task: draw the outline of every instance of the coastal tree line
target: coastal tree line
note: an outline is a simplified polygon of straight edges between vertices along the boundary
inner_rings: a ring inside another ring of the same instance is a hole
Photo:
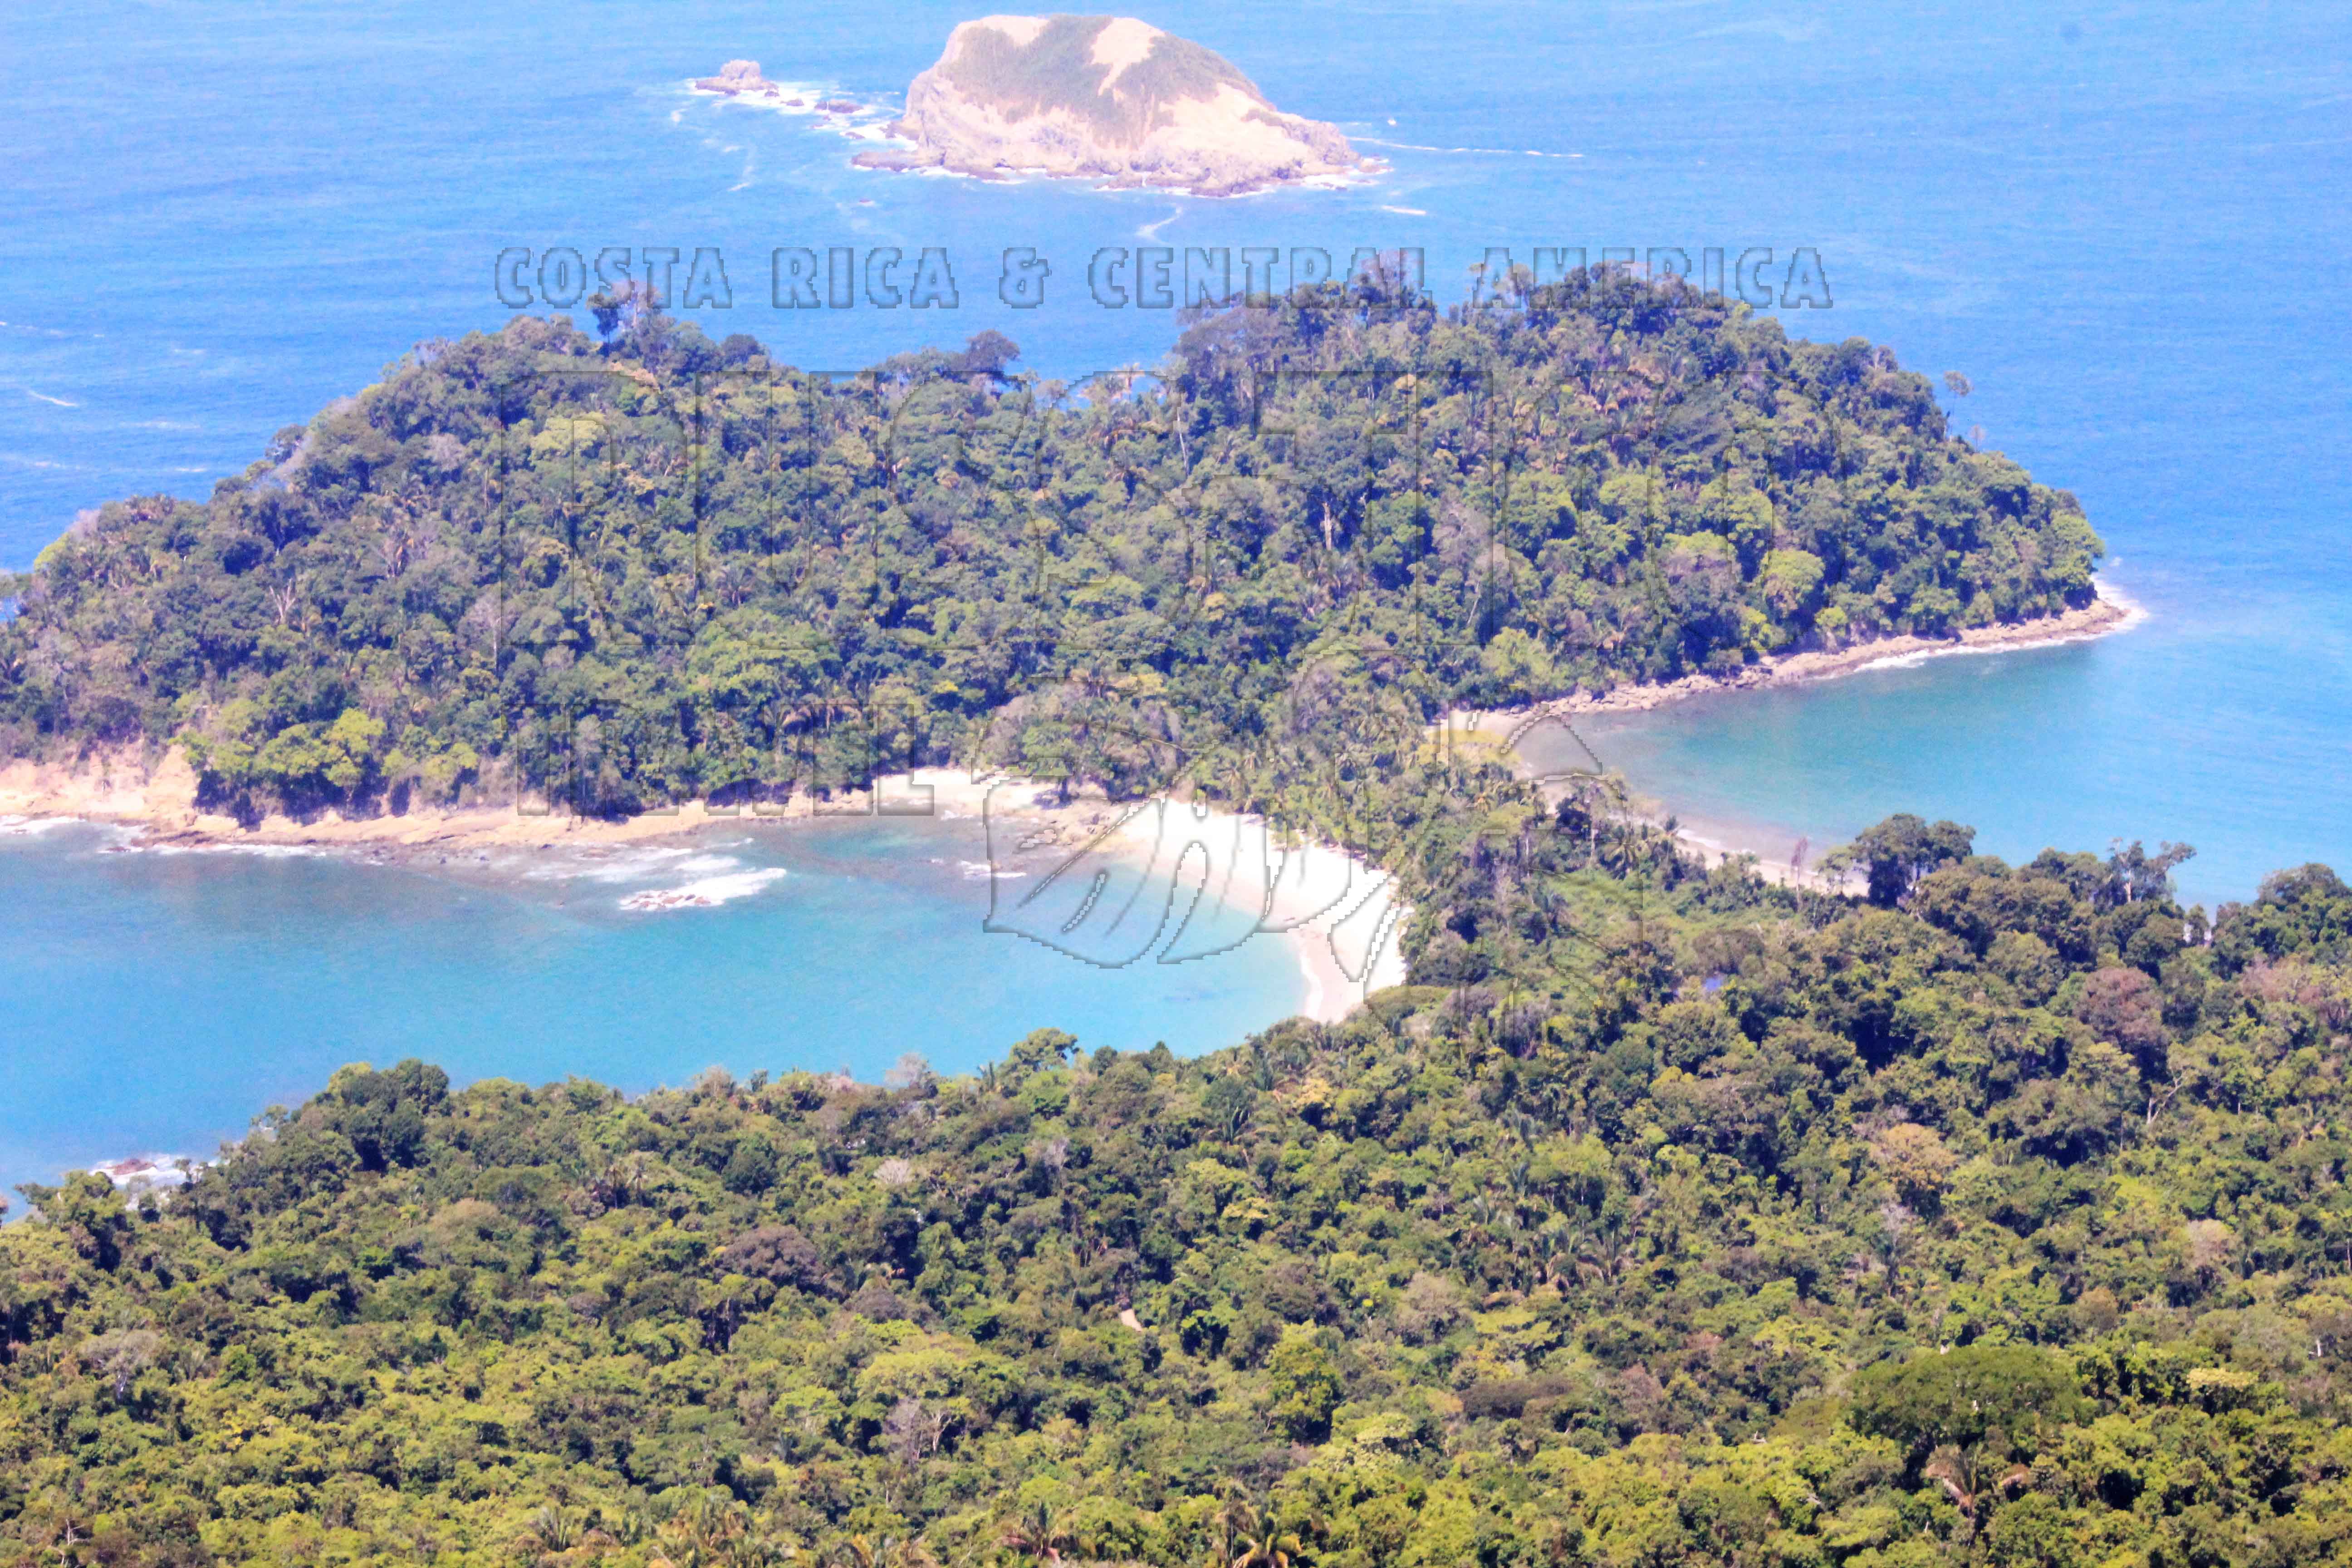
[[[2084,600],[2099,545],[2072,499],[1948,437],[1926,384],[1870,346],[1791,343],[1774,323],[1676,289],[1582,278],[1513,313],[1437,311],[1363,290],[1193,320],[1167,365],[1066,387],[1026,379],[1001,338],[817,379],[622,300],[599,300],[594,337],[551,321],[425,348],[195,504],[151,498],[102,508],[41,557],[0,633],[0,718],[9,755],[179,744],[224,809],[408,806],[534,793],[596,811],[697,795],[757,807],[927,762],[962,761],[1123,795],[1186,786],[1367,848],[1401,879],[1412,981],[1336,1027],[1294,1022],[1200,1060],[1108,1051],[1043,1027],[973,1074],[940,1077],[911,1053],[888,1082],[725,1073],[634,1100],[589,1083],[453,1087],[430,1065],[352,1066],[305,1106],[270,1110],[184,1194],[129,1202],[95,1176],[26,1190],[37,1217],[0,1232],[0,1563],[965,1563],[1339,1564],[2323,1563],[2341,1553],[2347,1226],[2341,1006],[2352,890],[2309,867],[2210,917],[2172,899],[2179,847],[1994,861],[1961,826],[1892,818],[1849,847],[1854,896],[1770,887],[1740,861],[1708,870],[1596,768],[1540,784],[1429,728],[1445,710],[1741,668],[1773,649],[2044,616]]]
[[[1248,806],[1301,789],[1294,751],[1381,769],[1439,711],[1738,670],[1775,651],[2039,618],[2087,602],[2100,543],[2072,498],[1948,435],[1928,384],[1867,342],[1792,342],[1775,321],[1679,286],[1582,274],[1504,311],[1388,299],[1372,284],[1193,318],[1165,364],[1063,384],[1017,374],[1017,348],[995,334],[837,377],[777,366],[746,336],[717,343],[631,299],[597,299],[593,333],[524,317],[499,334],[428,344],[269,449],[205,503],[141,497],[87,514],[7,591],[19,613],[0,626],[0,750],[20,756],[132,743],[185,748],[213,804],[242,814],[537,798],[601,813],[693,797],[770,804],[920,763],[972,763],[1127,793],[1189,779]]]
[[[1967,828],[1897,818],[1856,843],[1870,896],[1792,892],[1738,863],[1706,870],[1653,827],[1543,799],[1486,763],[1429,759],[1411,781],[1438,823],[1416,864],[1413,979],[1335,1027],[1294,1021],[1201,1059],[1111,1051],[1043,1027],[976,1072],[941,1077],[910,1054],[881,1086],[805,1073],[725,1075],[632,1099],[586,1081],[454,1087],[425,1063],[350,1067],[306,1105],[269,1110],[184,1194],[128,1201],[98,1176],[26,1189],[38,1217],[0,1231],[0,1563],[822,1564],[1504,1565],[2296,1564],[2342,1562],[2352,1528],[2352,1104],[2345,1079],[2352,888],[2306,867],[2209,916],[2174,901],[2163,852],[1978,857]]]

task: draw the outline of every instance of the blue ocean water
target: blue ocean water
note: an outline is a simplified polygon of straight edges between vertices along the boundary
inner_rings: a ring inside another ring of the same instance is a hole
[[[705,830],[687,841],[583,853],[511,851],[394,865],[371,865],[339,855],[120,851],[123,834],[79,826],[0,836],[0,944],[6,977],[5,1094],[0,1094],[0,1187],[131,1152],[206,1154],[269,1103],[299,1103],[343,1062],[425,1057],[463,1081],[493,1075],[535,1084],[580,1076],[635,1089],[682,1082],[702,1068],[847,1070],[871,1083],[910,1051],[945,1073],[971,1070],[1037,1026],[1063,1027],[1091,1047],[1198,1052],[1228,1044],[1295,1010],[1305,984],[1290,947],[1261,937],[1193,962],[1097,966],[1013,935],[982,933],[991,905],[985,838],[974,819],[856,818]],[[714,907],[633,910],[630,897],[685,886],[719,900]]]
[[[995,327],[1055,376],[1157,358],[1175,328],[1168,311],[1103,309],[1086,296],[1087,261],[1106,246],[1423,247],[1431,287],[1450,297],[1490,247],[1816,250],[1833,303],[1782,312],[1795,334],[1891,342],[1909,365],[1972,378],[1953,421],[2081,497],[2113,551],[2107,577],[2150,611],[2142,628],[2095,645],[1928,664],[1596,726],[1601,754],[1691,817],[1759,840],[1832,842],[1895,808],[1961,817],[2002,854],[2136,837],[2198,844],[2183,882],[2197,898],[2244,897],[2267,868],[2313,858],[2351,863],[2348,464],[2335,431],[2352,398],[2352,331],[2336,296],[2352,237],[2352,12],[2310,5],[1649,3],[1478,8],[1435,3],[1154,5],[1148,19],[1226,52],[1282,106],[1338,122],[1391,168],[1360,186],[1216,202],[1048,183],[1002,185],[857,172],[837,127],[689,94],[686,80],[740,55],[880,121],[967,8],[480,3],[19,3],[0,10],[0,93],[15,110],[0,214],[0,563],[22,566],[81,509],[131,491],[194,494],[422,339],[500,324],[496,258],[506,248],[709,247],[725,260],[734,303],[697,312],[714,333],[749,331],[790,362],[836,369]],[[48,973],[127,997],[65,1016],[91,1062],[186,1037],[150,1090],[101,1073],[5,1101],[0,1143],[79,1124],[102,1151],[167,1140],[136,1106],[250,1107],[299,1091],[404,1016],[458,1045],[460,1005],[404,1001],[488,992],[479,951],[504,920],[544,943],[548,973],[657,992],[674,955],[644,928],[587,933],[518,905],[470,906],[468,940],[436,946],[439,917],[392,918],[338,1030],[310,1025],[337,986],[271,990],[266,956],[291,918],[271,879],[315,879],[356,940],[383,909],[434,906],[443,884],[353,867],[173,868],[173,920],[110,862],[44,846],[16,859],[0,965],[12,1001]],[[940,247],[955,267],[954,308],[780,311],[769,302],[768,254],[778,246]],[[256,932],[248,990],[231,1047],[139,978],[229,960],[213,927]],[[633,1023],[634,1082],[703,1066],[723,999],[676,1026]],[[1002,254],[1015,247],[1048,259],[1045,302],[1022,310],[997,297]],[[976,1057],[1065,994],[1049,970],[968,1041]],[[14,1082],[62,1037],[26,1037],[16,1007],[0,1052]],[[963,973],[953,936],[902,952],[908,973]],[[845,907],[817,940],[859,951],[871,935]],[[708,912],[701,932],[768,918],[756,899]],[[585,1048],[541,1057],[550,1073],[609,1064]],[[1287,1011],[1289,993],[1269,977],[1253,1021]],[[135,948],[93,935],[146,920]]]

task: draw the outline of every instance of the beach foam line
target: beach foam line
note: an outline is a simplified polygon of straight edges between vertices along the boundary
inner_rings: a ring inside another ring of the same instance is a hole
[[[2150,612],[2141,603],[2116,585],[2095,580],[2095,592],[2098,598],[2123,610],[2126,614],[2123,621],[2112,629],[2116,634],[2130,630],[2150,619]]]
[[[1530,149],[1509,149],[1466,146],[1449,147],[1408,143],[1369,137],[1358,137],[1364,144],[1401,150],[1461,155],[1523,156],[1559,160],[1580,159],[1584,155],[1577,153],[1561,153]]]
[[[524,874],[530,880],[579,880],[612,884],[637,881],[679,869],[697,854],[692,848],[677,847],[649,847],[610,853],[581,854],[550,863],[535,863]],[[726,866],[714,868],[727,870],[740,863],[730,859]]]
[[[332,847],[301,844],[273,844],[206,843],[203,844],[164,844],[149,847],[143,851],[163,857],[187,855],[232,855],[269,859],[315,858],[336,852]],[[128,846],[133,850],[141,847]]]
[[[0,816],[0,835],[24,837],[38,836],[65,827],[82,824],[83,819],[68,816],[48,817],[28,817],[18,816]]]
[[[131,1193],[166,1192],[190,1184],[206,1166],[206,1162],[186,1156],[156,1154],[128,1157],[92,1164],[89,1170],[108,1179],[118,1191]]]

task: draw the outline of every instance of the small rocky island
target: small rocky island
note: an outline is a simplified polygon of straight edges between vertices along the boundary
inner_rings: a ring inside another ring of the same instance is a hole
[[[729,96],[760,96],[780,92],[778,86],[763,78],[760,62],[748,59],[736,59],[726,62],[717,76],[697,79],[693,84],[698,90]]]
[[[957,26],[939,62],[917,77],[908,90],[905,115],[888,129],[912,145],[868,150],[854,160],[862,166],[898,170],[940,168],[992,180],[1027,174],[1097,179],[1113,187],[1148,186],[1223,196],[1365,172],[1381,165],[1360,157],[1336,127],[1276,110],[1251,80],[1217,53],[1133,18],[1059,15],[1047,17],[994,16]]]

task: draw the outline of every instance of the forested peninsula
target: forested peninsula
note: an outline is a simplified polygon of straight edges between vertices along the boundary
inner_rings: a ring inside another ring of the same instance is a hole
[[[0,1231],[0,1563],[800,1564],[860,1568],[1124,1563],[1171,1567],[2324,1563],[2352,1553],[2352,1203],[2346,1191],[2352,888],[2307,866],[2210,915],[2174,900],[2179,846],[1996,860],[1959,824],[1890,818],[1836,856],[1853,892],[1769,885],[1748,860],[1706,867],[1598,767],[1537,781],[1443,714],[1751,668],[1778,652],[2046,618],[2087,602],[2099,543],[2072,499],[1948,437],[1927,384],[1866,344],[1807,345],[1719,300],[1601,277],[1492,310],[1438,311],[1366,286],[1192,320],[1169,363],[1063,386],[1025,377],[1002,338],[817,378],[622,300],[599,300],[595,335],[548,321],[424,349],[196,503],[149,498],[88,517],[12,587],[0,702],[10,755],[182,747],[220,809],[410,813],[530,795],[603,814],[686,797],[773,804],[944,761],[1129,796],[1186,790],[1340,839],[1398,875],[1411,978],[1334,1026],[1296,1020],[1204,1058],[1116,1052],[1043,1025],[975,1074],[937,1076],[919,1039],[886,1084],[761,1072],[628,1098],[593,1083],[452,1085],[430,1064],[352,1065],[305,1106],[274,1109],[182,1192],[127,1196],[97,1174],[24,1190],[35,1215]]]
[[[142,497],[89,513],[0,595],[0,757],[73,757],[106,748],[184,748],[212,810],[373,813],[536,797],[596,816],[677,802],[805,799],[917,764],[987,765],[1121,796],[1181,787],[1301,821],[1327,815],[1335,777],[1378,792],[1438,713],[1751,669],[1778,653],[2039,620],[2092,603],[2099,542],[2073,498],[1951,437],[1927,383],[1866,342],[1792,342],[1775,321],[1679,286],[1598,272],[1475,310],[1385,293],[1377,277],[1191,319],[1166,364],[1059,384],[1017,373],[1017,348],[996,334],[832,377],[779,366],[744,335],[717,342],[635,300],[596,298],[596,334],[544,319],[418,349],[362,393],[294,427],[205,502]]]

